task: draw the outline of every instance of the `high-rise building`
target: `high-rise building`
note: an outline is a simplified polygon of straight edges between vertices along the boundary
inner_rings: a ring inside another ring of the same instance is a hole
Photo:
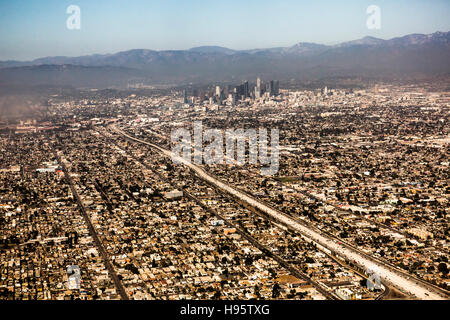
[[[277,96],[279,95],[279,81],[277,80],[275,81],[274,82],[274,95]]]
[[[243,85],[244,85],[244,94],[242,94],[246,97],[245,98],[249,97],[249,84],[247,80]]]
[[[255,94],[254,92],[255,99],[259,99],[261,96],[261,92],[259,88],[257,87],[255,87]]]
[[[255,98],[258,99],[261,97],[261,80],[258,76],[257,81],[257,85],[255,89]]]
[[[185,88],[184,90],[184,103],[187,104],[188,102],[187,90]]]
[[[229,93],[228,98],[229,103],[231,103],[231,105],[235,105],[236,101],[236,95],[233,93]]]
[[[248,82],[244,82],[244,83],[236,87],[236,92],[239,97],[245,98],[249,97],[249,86]]]
[[[267,93],[268,91],[269,96],[275,96],[279,95],[279,81],[277,81],[271,80],[268,84],[268,88]]]
[[[269,86],[268,90],[269,96],[273,96],[274,94],[274,82],[275,81],[271,80],[268,85]]]

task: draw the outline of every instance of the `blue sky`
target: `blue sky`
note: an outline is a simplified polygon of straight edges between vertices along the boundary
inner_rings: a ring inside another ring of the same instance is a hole
[[[386,39],[411,33],[432,33],[436,31],[450,31],[450,0],[351,0],[347,1],[327,0],[180,0],[0,0],[0,60],[11,59],[24,60],[47,56],[75,56],[98,53],[109,53],[138,48],[161,50],[168,49],[184,49],[205,45],[218,45],[236,49],[247,49],[294,45],[299,42],[312,42],[330,44],[356,39],[368,35]],[[378,5],[381,10],[381,30],[369,30],[366,26],[367,15],[366,10],[369,5]],[[68,5],[78,5],[81,10],[81,30],[67,30],[66,25]]]

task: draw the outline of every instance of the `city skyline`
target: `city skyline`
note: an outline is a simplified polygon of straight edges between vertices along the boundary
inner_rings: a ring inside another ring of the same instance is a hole
[[[278,319],[285,310],[296,315],[310,305],[316,313],[326,309],[336,315],[341,304],[308,303],[312,301],[372,300],[374,306],[382,301],[450,300],[450,125],[450,1],[384,0],[315,1],[291,0],[208,1],[204,0],[47,0],[0,1],[0,106],[0,301],[53,301],[138,300],[155,314],[161,310],[167,319],[183,317],[207,318],[270,316]]]

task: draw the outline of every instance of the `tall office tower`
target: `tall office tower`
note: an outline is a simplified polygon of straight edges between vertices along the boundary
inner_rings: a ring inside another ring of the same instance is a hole
[[[249,97],[249,84],[247,80],[244,84],[244,95],[246,98]]]
[[[236,101],[236,95],[233,93],[229,93],[228,98],[229,103],[231,103],[231,105],[235,105]]]
[[[216,86],[216,95],[219,96],[221,95],[221,91],[220,86]]]
[[[255,94],[254,92],[255,99],[259,99],[261,96],[261,92],[259,88],[257,87],[255,87]]]
[[[187,104],[188,102],[187,90],[185,88],[184,90],[184,103]]]
[[[261,97],[261,80],[258,76],[257,81],[257,85],[255,89],[255,98],[258,99]]]
[[[274,82],[274,95],[277,96],[279,95],[279,81],[277,80],[275,81]]]
[[[272,79],[269,83],[269,87],[268,92],[269,92],[269,96],[273,96],[274,94],[274,82]]]
[[[328,90],[327,86],[326,86],[323,91],[324,96],[325,95],[328,95]]]

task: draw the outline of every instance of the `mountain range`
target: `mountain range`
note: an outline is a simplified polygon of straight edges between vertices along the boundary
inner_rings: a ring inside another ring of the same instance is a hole
[[[429,35],[413,34],[388,40],[368,37],[331,46],[312,43],[299,43],[293,46],[250,50],[234,50],[217,46],[198,47],[187,50],[171,50],[161,51],[138,49],[111,54],[74,57],[47,57],[29,61],[0,61],[0,85],[41,85],[83,87],[92,88],[123,87],[132,84],[143,84],[147,85],[168,84],[202,83],[222,81],[239,81],[256,78],[287,80],[291,79],[310,80],[328,77],[362,77],[391,79],[430,76],[446,76],[450,74],[450,32],[437,32]]]

